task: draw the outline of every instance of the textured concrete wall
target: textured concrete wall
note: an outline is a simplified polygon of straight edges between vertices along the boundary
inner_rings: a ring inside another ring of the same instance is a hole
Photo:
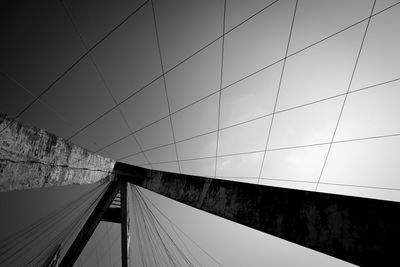
[[[52,134],[40,129],[23,125],[17,121],[6,117],[5,115],[0,115],[0,191],[6,191],[35,188],[48,186],[93,183],[105,179],[113,169],[115,161],[90,152],[82,148],[72,144]]]

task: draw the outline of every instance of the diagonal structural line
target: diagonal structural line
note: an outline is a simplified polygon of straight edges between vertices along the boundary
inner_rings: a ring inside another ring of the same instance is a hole
[[[267,9],[269,8],[277,2],[280,0],[275,0],[275,1],[269,4],[243,21],[238,24],[232,28],[228,31],[227,32],[223,32],[221,36],[219,36],[215,39],[210,42],[189,56],[178,63],[174,66],[167,70],[166,74],[175,69],[184,63],[191,58],[198,54],[205,49],[210,46],[229,33],[233,31],[242,25],[255,17],[259,14],[263,12]]]
[[[336,144],[352,142],[378,139],[394,137],[400,137],[400,133],[396,133],[392,134],[382,135],[377,136],[373,136],[358,138],[342,140],[332,142],[332,144]],[[328,145],[331,143],[329,142],[324,142],[320,143],[317,143],[301,145],[292,146],[267,149],[267,152],[272,151],[290,150],[291,149],[304,148],[317,146]],[[239,155],[244,155],[264,152],[266,150],[257,150],[255,151],[251,151],[235,153],[221,155],[217,157],[227,157]],[[184,159],[181,159],[180,162],[192,161],[206,159],[212,159],[216,156],[203,156],[205,157],[200,157]],[[173,161],[154,162],[151,164],[158,164],[173,163],[177,161]],[[118,159],[117,161],[120,161],[128,157],[140,154],[140,152]],[[148,164],[141,164],[138,166],[145,166]],[[145,151],[153,150],[158,148],[154,148]],[[260,177],[260,179],[265,179],[264,177]],[[254,179],[258,179],[258,177],[254,177]],[[324,184],[321,181],[320,184]],[[164,145],[160,147],[167,146]],[[172,144],[167,144],[170,145]],[[109,172],[112,173],[114,172]],[[216,176],[219,177],[221,176]],[[317,182],[312,182],[315,183]]]
[[[97,73],[99,76],[103,84],[113,101],[115,106],[118,110],[125,124],[129,130],[131,135],[138,146],[140,150],[144,155],[145,159],[152,167],[151,163],[147,157],[145,153],[143,153],[143,149],[139,142],[138,141],[133,131],[127,121],[115,98],[112,93],[112,92],[107,83],[98,66],[93,58],[91,54],[91,49],[89,49],[84,40],[79,30],[69,9],[66,4],[62,1],[60,1],[62,4],[67,16],[86,51],[86,53],[90,61],[95,68]]]
[[[32,233],[36,233],[42,231],[48,230],[48,225],[52,225],[56,219],[71,210],[71,212],[76,209],[80,202],[89,197],[97,191],[102,188],[105,183],[101,182],[94,188],[89,191],[85,194],[69,202],[61,207],[56,209],[48,214],[42,217],[26,227],[26,228],[20,230],[12,233],[0,241],[0,248],[1,254],[5,254],[6,251],[3,249],[12,247],[16,243],[20,242],[24,242]]]
[[[282,61],[303,51],[321,43],[361,23],[369,18],[365,18],[320,40],[287,56],[287,57],[280,59],[273,63],[245,76],[234,82],[222,88],[224,90],[239,82],[240,82]],[[208,47],[212,44],[219,40],[223,36],[220,36],[194,53],[164,73],[157,77],[125,99],[118,104],[119,105],[123,104],[123,103],[151,85],[154,82],[160,78],[188,60]],[[93,121],[88,124],[79,130],[67,139],[69,140],[75,136],[94,123],[102,117],[106,115],[117,107],[113,107],[105,112]],[[172,113],[172,115],[179,111],[187,108],[207,98],[212,96],[212,95],[220,92],[217,91],[180,109]],[[373,17],[380,14],[397,5],[400,4],[400,2],[398,2],[374,14]],[[233,28],[225,33],[225,35],[231,32],[243,24],[239,24]],[[157,121],[142,128],[143,129],[148,127],[157,122]],[[268,7],[277,2],[277,0],[264,9],[263,11]],[[166,116],[158,120],[159,121],[168,117]]]
[[[173,227],[174,228],[178,229],[179,231],[180,232],[194,244],[201,250],[212,260],[219,266],[221,266],[223,265],[219,262],[212,256],[206,251],[196,242],[189,236],[179,227],[173,222],[150,200],[142,191],[140,187],[136,186],[138,193],[142,195],[143,199],[146,199],[150,204],[154,208],[170,223]]]
[[[121,26],[141,9],[149,0],[147,0],[143,3],[137,8],[124,19],[102,38],[95,44],[85,53],[80,57],[69,67],[59,76],[48,86],[37,96],[35,96],[35,99],[25,107],[22,111],[17,114],[16,119],[17,119],[24,113],[37,101],[45,94],[52,89],[54,85],[58,82],[66,75],[77,65],[93,50],[100,44],[105,40],[110,37],[112,33],[113,33]],[[89,124],[93,124],[93,123],[113,110],[116,107],[113,107],[105,112],[99,117]],[[12,121],[1,130],[0,129],[0,134],[7,128],[12,125],[16,121]],[[80,132],[90,125],[88,125],[77,131]],[[76,133],[72,136],[67,139],[69,140],[78,133]],[[63,0],[59,1],[64,4]]]
[[[319,182],[319,184],[328,185],[341,186],[350,187],[361,188],[374,189],[385,190],[396,191],[400,191],[400,188],[383,187],[371,186],[362,185],[346,184],[337,183],[323,182]]]
[[[87,208],[83,211],[81,216],[78,216],[77,220],[76,225],[71,228],[66,234],[66,235],[61,242],[63,247],[66,248],[67,244],[72,244],[71,240],[74,236],[74,235],[70,233],[78,233],[80,228],[83,227],[84,224],[90,215],[92,210],[93,210],[98,203],[105,192],[107,188],[103,188],[105,189],[99,194],[97,196]]]
[[[287,56],[290,57],[301,52],[330,38],[336,35],[357,25],[368,19],[369,18],[365,18],[353,24],[314,43],[306,47]],[[69,138],[69,140],[74,136],[110,112],[117,107],[113,107],[105,112],[93,121],[81,129],[79,131]],[[243,78],[224,87],[223,89],[228,89],[230,86],[250,77],[255,74],[265,69],[271,65],[269,65]],[[373,17],[382,13],[392,8],[400,3],[399,1],[378,12],[377,12],[371,16]],[[184,60],[185,61],[210,45],[219,39],[220,37],[215,40]],[[261,12],[257,12],[256,14],[244,21],[227,32],[225,34],[229,33],[248,20],[256,15]],[[128,137],[128,135],[117,140],[112,143],[107,145],[96,152],[98,152],[107,147],[123,139]],[[203,100],[212,95],[209,95],[187,106],[182,108],[183,109],[188,107],[198,102]],[[138,130],[139,131],[154,124],[162,119],[166,118],[166,116]],[[141,89],[138,92],[145,88],[159,78],[158,76],[157,78],[146,85]],[[374,87],[379,85],[381,84],[376,84],[369,87],[362,88],[358,90],[362,90]],[[301,106],[297,106],[278,112],[282,112],[297,108]],[[188,140],[202,136],[200,135],[183,140],[177,142],[179,142]],[[395,81],[400,80],[400,78],[392,80],[382,83],[383,84]],[[130,96],[119,104],[119,105],[128,99],[136,94],[136,93]],[[4,131],[10,124],[5,126],[0,132],[0,133]],[[278,63],[284,59],[282,59],[272,64]],[[268,116],[273,114],[269,114],[267,115],[263,115],[262,117]],[[253,121],[259,118],[256,118],[248,121]],[[323,101],[327,99],[322,99],[317,101]],[[309,103],[302,106],[312,104],[313,103]],[[269,5],[263,9],[263,10],[270,6]],[[236,125],[228,126],[229,127],[233,127]],[[349,92],[351,93],[357,91],[356,89],[355,91]],[[182,62],[177,65],[174,68],[178,66]],[[242,124],[247,121],[239,123]],[[100,42],[105,39],[104,37]],[[218,93],[218,91],[213,93]],[[334,96],[329,98],[336,97]],[[275,3],[275,2],[270,5]]]
[[[138,189],[140,189],[135,186],[134,188],[141,201],[143,205],[141,206],[145,207],[145,209],[147,216],[145,217],[149,217],[150,221],[153,226],[156,226],[155,222],[158,223],[158,224],[163,232],[167,237],[167,241],[169,241],[175,245],[173,246],[177,249],[179,253],[186,262],[188,267],[189,266],[194,266],[186,256],[181,251],[173,240],[171,236],[165,229],[160,223],[151,209],[150,209],[145,200],[141,195]],[[190,255],[198,262],[193,256],[194,255],[189,252]],[[186,247],[185,243],[181,240],[181,241],[184,245]],[[179,235],[176,236],[180,239]],[[172,228],[174,232],[176,231]],[[154,228],[157,230],[157,227]],[[159,237],[161,237],[160,234]],[[176,254],[175,257],[176,259]]]
[[[83,205],[85,203],[89,200],[91,201],[91,197],[96,194],[102,196],[96,192],[99,188],[103,193],[105,189],[99,186],[95,188],[95,191],[91,190],[90,195],[86,195],[82,198],[80,197],[78,202],[72,202],[73,204],[77,204],[78,206],[73,206],[69,203],[63,208],[59,210],[59,214],[50,221],[44,220],[44,223],[39,223],[44,226],[15,244],[11,245],[8,249],[9,253],[4,253],[3,257],[1,260],[0,264],[11,261],[17,260],[17,256],[28,251],[32,250],[32,244],[41,240],[45,240],[45,237],[58,230],[56,226],[61,226],[60,224],[66,219],[70,219],[74,212],[78,211]],[[80,203],[81,199],[84,202]],[[83,216],[78,216],[79,219]],[[68,231],[67,234],[71,234]],[[10,262],[8,265],[11,266]]]
[[[164,73],[155,78],[151,81],[135,92],[123,100],[119,103],[117,104],[120,105],[124,103],[124,102],[133,97],[140,92],[145,89],[153,83],[164,75],[169,73],[169,72],[173,70],[199,53],[207,48],[227,34],[231,32],[263,11],[270,7],[277,2],[279,1],[277,0],[265,7],[248,18],[231,29],[225,33],[221,36],[218,37],[195,52],[191,55],[184,59],[180,62],[168,70]],[[104,112],[101,116],[97,118],[93,121],[79,130],[70,137],[67,139],[69,140],[75,136],[88,127],[96,121],[110,112],[117,107],[114,107]],[[173,114],[179,111],[192,105],[193,103],[176,111]],[[217,93],[219,92],[215,92],[213,93]],[[168,116],[164,117],[165,118]]]
[[[342,115],[351,86],[358,63],[362,50],[368,30],[373,13],[374,8],[376,3],[376,0],[374,0],[371,10],[370,15],[368,19],[360,46],[352,73],[348,86],[346,94],[344,98],[338,118],[336,124],[331,140],[328,150],[325,157],[324,161],[316,186],[315,191],[319,190],[318,189],[319,184],[328,159],[332,146]]]
[[[218,104],[217,131],[216,143],[215,160],[215,167],[214,176],[216,176],[217,172],[218,156],[219,140],[220,126],[221,106],[221,96],[223,80],[224,57],[225,32],[226,16],[226,0],[224,2],[223,18],[222,27],[222,38],[221,59],[220,75],[219,96]]]
[[[396,137],[400,137],[400,133],[395,133],[393,134],[381,135],[377,136],[373,136],[358,138],[342,140],[332,142],[333,144],[337,144],[353,142],[370,140],[386,138]],[[266,151],[269,152],[287,150],[303,148],[313,147],[317,146],[330,145],[331,142],[324,142],[320,143],[316,143],[300,145],[284,147],[275,148],[267,149]],[[218,158],[235,156],[240,155],[245,155],[258,153],[265,152],[264,150],[256,150],[252,151],[248,151],[227,154],[219,155]],[[189,158],[185,159],[181,159],[180,162],[199,160],[206,159],[212,159],[216,156],[205,156],[203,157]],[[157,164],[172,163],[177,161],[171,160],[173,161],[153,162],[153,164]],[[125,157],[118,159],[118,161],[122,161]],[[143,166],[147,164],[139,164]],[[261,180],[264,177],[260,177]]]
[[[150,243],[154,241],[158,243],[158,249],[154,250],[159,252],[159,257],[163,253],[173,266],[177,266],[177,264],[173,261],[177,260],[176,255],[173,254],[168,242],[163,237],[165,236],[163,235],[164,231],[159,227],[154,218],[150,214],[149,210],[145,208],[144,200],[138,194],[136,187],[132,188],[132,192],[135,191],[134,195],[136,199],[134,203],[136,204],[139,209],[139,214],[136,216],[140,216],[143,222],[143,226],[138,226],[142,233],[144,243]],[[154,240],[149,240],[150,233],[153,233]],[[142,256],[143,258],[142,260],[146,262],[147,258]],[[143,265],[147,266],[151,265],[151,263]],[[150,231],[150,229],[153,230],[155,231]],[[136,211],[135,216],[137,212]]]
[[[82,228],[86,221],[89,217],[91,213],[95,208],[101,199],[103,195],[106,191],[107,186],[94,200],[88,208],[83,212],[81,217],[73,228],[73,230],[68,232],[67,237],[64,238],[63,242],[62,242],[64,247],[66,247],[67,244],[72,245],[71,238],[74,236],[69,233],[77,233],[78,235],[79,230]]]
[[[330,38],[342,32],[355,26],[369,18],[365,18],[329,36],[298,51],[293,53],[287,57],[289,57],[298,53]],[[92,50],[111,35],[113,32],[123,24],[132,16],[146,4],[150,0],[147,0],[138,8],[126,18],[104,37],[89,50]],[[225,33],[223,34],[225,35],[231,32],[239,27],[246,22],[253,18],[260,13],[267,9],[278,1],[274,1],[274,2],[265,7],[237,25]],[[70,137],[67,139],[69,140],[78,134],[98,120],[112,111],[117,107],[113,107],[105,112],[93,121],[88,124],[80,129]],[[215,42],[219,40],[223,36],[220,36],[203,47],[199,50],[170,69],[165,74],[177,67]],[[118,104],[120,105],[150,85],[159,78],[161,77],[161,75],[141,88]],[[392,8],[400,3],[400,1],[387,7],[380,11],[373,14],[373,17],[382,13]],[[80,58],[78,59],[76,63],[68,69],[60,76],[65,76],[73,67],[83,59],[86,55],[85,54]],[[8,124],[0,132],[2,132],[13,123]],[[251,76],[251,74],[239,80],[240,81]],[[237,81],[225,87],[228,87],[239,81]],[[258,70],[257,72],[262,71]],[[278,61],[282,61],[282,59]],[[28,109],[29,107],[25,108]]]
[[[121,22],[116,26],[108,33],[94,45],[76,61],[69,67],[59,76],[48,86],[29,104],[19,113],[17,117],[19,117],[24,113],[41,97],[45,94],[60,80],[68,73],[79,63],[94,49],[101,43],[106,39],[110,37],[113,32],[115,31],[128,20],[148,2],[150,0],[147,0],[140,6],[136,9]]]
[[[167,118],[171,115],[171,116],[179,112],[180,111],[185,109],[202,101],[212,96],[213,95],[218,93],[218,91],[216,91],[206,96],[187,105],[171,113],[170,114],[160,118],[142,127],[137,130],[135,130],[135,133],[139,132],[161,121]],[[128,137],[129,136],[125,136],[117,140],[98,150],[96,151],[98,152],[106,148],[107,147],[112,145],[122,140],[123,139]],[[181,142],[182,141],[177,141],[177,143]]]
[[[222,130],[237,126],[243,124],[275,114],[299,108],[327,100],[345,95],[345,93],[340,94],[325,98],[314,101],[304,104],[296,106],[282,110],[273,112],[274,113],[264,115],[245,121],[219,129]],[[280,62],[284,60],[284,58],[277,61],[245,77],[222,88],[222,90],[228,89],[231,86],[246,79],[255,74]],[[178,110],[172,113],[173,114],[191,106],[215,94],[219,93],[219,91],[216,91]],[[352,93],[388,83],[400,80],[400,78],[399,78],[377,84],[355,90],[349,93]],[[336,35],[337,34],[342,32],[366,20],[364,19],[360,21],[323,39],[323,41]],[[208,134],[216,132],[217,131],[211,131],[206,133],[188,138],[183,140],[177,141],[177,143],[185,141],[199,137]],[[159,119],[137,130],[140,131],[158,122],[163,119],[167,118],[168,116]],[[127,137],[127,135],[111,143],[99,150],[97,152]],[[307,49],[321,42],[321,40],[307,47]],[[285,57],[288,58],[298,53],[296,52]],[[163,145],[155,148],[160,148],[167,145]],[[381,12],[374,14],[374,16],[382,12]],[[150,149],[155,149],[154,147]]]
[[[138,190],[137,192],[143,205],[141,206],[143,207],[145,211],[149,216],[150,221],[157,227],[161,230],[159,236],[165,238],[165,242],[164,242],[168,247],[169,248],[175,248],[176,252],[178,252],[179,256],[186,262],[187,266],[194,266],[179,247],[172,237],[168,232],[164,226],[160,222],[151,209],[150,209],[145,200],[142,196]],[[172,254],[177,261],[179,259],[172,249],[169,249],[171,253],[170,254],[172,257]],[[162,239],[161,237],[161,241],[163,241]]]
[[[175,133],[172,120],[170,105],[168,94],[167,86],[166,83],[164,67],[161,51],[161,49],[158,31],[156,15],[154,6],[154,2],[153,0],[149,1],[151,2],[155,31],[157,42],[159,56],[160,60],[161,68],[163,74],[162,75],[164,87],[165,95],[167,101],[168,111],[168,115],[170,123],[172,133],[173,141],[175,152],[175,154],[177,161],[179,173],[181,173],[181,169],[179,160],[177,147],[176,142]]]
[[[129,135],[132,136],[134,140],[138,146],[141,153],[143,153],[143,155],[146,161],[152,166],[152,165],[151,161],[150,161],[145,153],[143,148],[137,139],[135,135],[135,133],[132,129],[128,123],[126,118],[122,111],[118,108],[120,114],[129,130],[131,134]]]
[[[321,182],[318,184],[326,185],[341,186],[355,188],[377,189],[379,190],[400,191],[400,188],[385,187],[371,186],[365,185],[347,184],[337,183],[325,182]],[[304,180],[286,179],[272,178],[261,178],[261,180],[269,181],[288,182],[298,183],[309,184],[317,184],[317,182],[310,181]],[[240,176],[242,177],[224,176],[217,176],[216,178],[224,179],[249,180],[256,180],[259,178],[255,177],[246,177]],[[308,191],[310,190],[305,190]]]
[[[259,174],[258,178],[260,179],[263,168],[264,163],[267,151],[271,133],[277,105],[279,97],[280,90],[283,77],[287,58],[291,39],[297,8],[298,4],[298,0],[296,0],[290,30],[289,34],[285,53],[285,57],[283,61],[283,64],[281,73],[279,83],[275,100],[273,112],[270,125],[269,126],[267,138],[262,161],[260,168]],[[259,183],[259,180],[258,181],[257,183]]]
[[[275,112],[275,114],[281,113],[297,109],[303,107],[311,105],[339,97],[343,96],[347,93],[342,93],[336,95],[314,101]],[[400,133],[391,134],[375,136],[359,138],[336,141],[332,144],[348,142],[382,138],[400,136]],[[371,85],[348,92],[348,94],[358,93],[359,92],[370,89],[380,86],[400,81],[400,78],[396,78],[391,80]],[[322,143],[317,143],[285,147],[281,147],[277,148],[267,149],[267,151],[276,151],[283,150],[316,146],[323,145],[327,145],[331,142],[324,142]],[[261,119],[272,115],[272,113],[264,115],[258,117],[241,122],[228,126],[222,128],[219,130],[223,130],[231,128]],[[185,142],[194,139],[210,134],[215,133],[216,129],[212,131],[208,132],[187,138],[176,142],[177,143]],[[169,142],[168,144],[162,145],[144,150],[143,152],[147,152],[168,146],[174,144]],[[179,161],[185,161],[201,159],[206,159],[215,158],[212,156],[207,157],[201,157],[197,158],[185,159]],[[108,147],[121,140],[129,137],[129,135],[115,141],[99,150],[96,153]],[[116,159],[120,161],[126,158],[140,154],[142,152],[138,152]],[[239,153],[241,154],[248,154],[261,152],[263,151],[253,151],[249,152]],[[153,163],[154,164],[176,162],[174,161],[169,161],[165,162],[161,162]],[[72,165],[84,159],[82,158],[70,165]],[[236,154],[230,154],[228,155],[221,155],[220,157],[232,155]]]
[[[145,89],[152,84],[157,80],[163,76],[161,75],[155,78],[144,86],[126,98],[115,106],[110,108],[107,110],[102,114],[91,122],[86,125],[73,134],[67,139],[70,140],[77,135],[92,125],[97,121],[108,114],[121,105],[131,98],[135,96],[143,90]],[[151,125],[147,125],[146,127],[150,126]]]
[[[314,101],[289,108],[272,113],[263,115],[247,120],[234,124],[222,128],[219,130],[223,130],[233,128],[237,126],[242,125],[270,116],[273,114],[278,114],[304,107],[332,99],[340,97],[345,95],[347,93],[343,93],[328,97]],[[388,83],[396,82],[400,81],[400,78],[396,78],[385,82],[383,82],[354,90],[348,93],[349,94],[357,93],[362,91],[383,85],[390,84]],[[178,143],[185,142],[194,139],[210,134],[214,133],[217,131],[215,130],[207,132],[184,139],[176,142]],[[302,145],[296,146],[284,147],[284,149],[300,147],[304,147],[325,144],[329,144],[329,142],[322,143],[318,143],[310,145]],[[165,144],[145,150],[146,152],[152,150],[158,149],[172,144]],[[135,153],[120,158],[119,160],[135,155],[140,153]],[[266,149],[269,151],[280,150],[281,148],[276,149]],[[337,141],[332,143],[344,142],[342,141]],[[114,142],[111,144],[110,145],[114,144]],[[108,147],[109,145],[105,146]]]
[[[22,89],[34,98],[36,98],[36,96],[29,90],[14,78],[12,77],[8,74],[2,71],[0,71],[0,75],[2,75],[16,85]],[[40,99],[38,99],[39,102],[48,108],[58,117],[63,121],[69,126],[71,126],[71,123],[67,120],[60,114],[50,106],[48,105]],[[6,129],[12,125],[17,122],[18,117],[14,118],[9,118],[11,119],[9,123],[7,124],[0,130],[0,134],[4,132]]]
[[[10,75],[2,71],[0,71],[0,75],[2,75],[6,78],[12,82],[27,93],[34,98],[36,97],[31,91]],[[50,110],[60,119],[65,122],[68,126],[72,126],[71,122],[67,119],[60,113],[58,112],[52,107],[40,99],[37,100],[42,104]]]

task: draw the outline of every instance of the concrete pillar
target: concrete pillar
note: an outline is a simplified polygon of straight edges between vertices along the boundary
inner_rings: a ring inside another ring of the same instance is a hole
[[[0,192],[16,190],[37,188],[47,186],[94,183],[106,178],[112,170],[115,162],[112,160],[90,152],[67,141],[43,130],[33,127],[23,125],[17,121],[6,117],[5,115],[0,115]]]
[[[391,266],[398,261],[398,253],[400,249],[400,203],[363,198],[272,187],[214,179],[157,171],[153,171],[117,162],[115,166],[116,175],[130,182],[170,198],[199,209],[312,249],[361,266]]]

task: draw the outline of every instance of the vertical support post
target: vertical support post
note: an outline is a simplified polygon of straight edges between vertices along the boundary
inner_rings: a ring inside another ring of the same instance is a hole
[[[122,263],[122,267],[127,267],[128,265],[128,235],[127,204],[127,183],[125,179],[120,179],[121,185],[120,189],[121,197],[121,243]]]
[[[81,252],[92,235],[104,214],[106,212],[121,186],[120,181],[111,181],[107,188],[105,192],[92,212],[84,225],[68,250],[61,261],[59,267],[72,267],[79,256]],[[126,187],[126,181],[125,183],[125,189]]]

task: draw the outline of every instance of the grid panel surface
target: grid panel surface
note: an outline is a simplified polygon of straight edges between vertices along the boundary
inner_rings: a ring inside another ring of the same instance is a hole
[[[101,20],[109,13],[84,13],[85,7],[71,1],[53,3],[35,12],[28,12],[29,6],[22,7],[31,26],[7,30],[6,45],[2,44],[1,83],[9,93],[8,100],[16,105],[1,105],[1,111],[19,117],[24,121],[49,130],[88,149],[127,163],[158,169],[275,186],[339,193],[400,201],[400,187],[393,180],[400,168],[389,159],[395,157],[394,148],[398,147],[400,131],[398,106],[394,100],[398,98],[400,73],[399,29],[400,5],[398,1],[317,1],[298,0],[260,1],[244,6],[233,0],[212,2],[197,1],[193,6],[177,1],[170,5],[164,1],[142,1],[108,10],[113,15],[107,20]],[[97,20],[103,23],[94,33],[91,23]],[[28,38],[17,45],[17,33]],[[375,157],[378,152],[386,156],[387,162]],[[373,173],[362,170],[364,165],[373,168]],[[47,19],[46,27],[42,27],[41,18]]]

